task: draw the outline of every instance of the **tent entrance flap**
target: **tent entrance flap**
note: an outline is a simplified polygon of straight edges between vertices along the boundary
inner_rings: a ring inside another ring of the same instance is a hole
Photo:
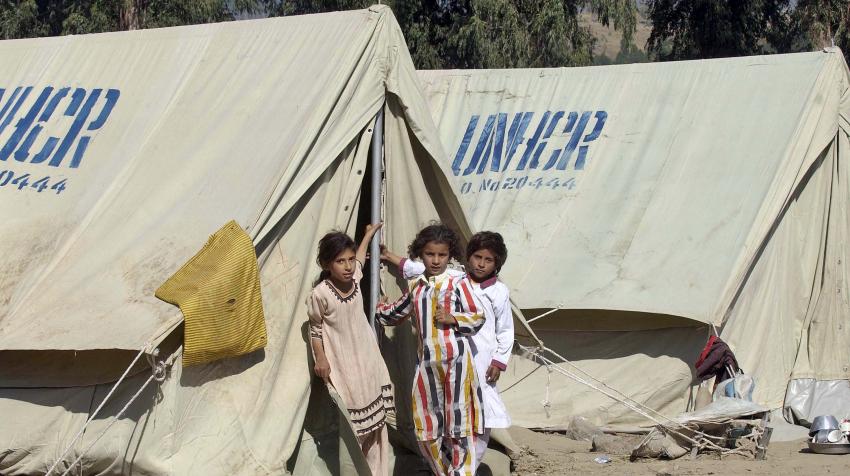
[[[369,140],[357,141],[385,106],[385,146],[402,144],[403,153],[386,153],[391,163],[427,163],[428,177],[418,168],[394,178],[394,185],[408,192],[441,173],[434,161],[444,155],[399,26],[386,6],[366,10],[136,31],[0,42],[0,77],[11,87],[61,88],[79,83],[86,93],[111,87],[122,92],[105,126],[83,132],[89,144],[79,168],[61,167],[70,177],[63,192],[0,188],[2,215],[15,219],[15,227],[5,227],[3,269],[14,273],[0,273],[0,350],[91,350],[92,355],[111,356],[97,349],[114,348],[133,351],[180,320],[173,307],[157,300],[152,293],[224,222],[234,218],[257,242],[274,233],[258,256],[269,344],[263,351],[185,369],[178,361],[155,390],[149,386],[122,419],[108,419],[121,411],[111,403],[128,402],[125,390],[148,377],[143,373],[128,378],[86,434],[96,434],[112,423],[109,435],[87,453],[82,465],[98,473],[123,460],[136,472],[159,474],[233,474],[283,473],[305,425],[311,378],[304,303],[320,270],[315,263],[316,244],[324,233],[335,228],[354,234],[359,210],[367,208],[361,197]],[[0,474],[36,474],[52,464],[109,385],[69,388],[0,388],[0,452],[14,447],[14,460],[0,457]],[[17,172],[44,175],[46,163],[14,163]],[[389,219],[385,234],[410,236],[404,221]],[[119,375],[132,356],[129,351],[114,370],[102,368],[110,358],[100,360],[102,373]],[[396,203],[431,204],[426,193]],[[34,372],[42,372],[41,360],[27,359]],[[24,295],[38,297],[23,304],[14,301]]]

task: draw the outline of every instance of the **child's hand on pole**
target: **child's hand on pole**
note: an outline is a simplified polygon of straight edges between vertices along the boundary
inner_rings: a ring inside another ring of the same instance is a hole
[[[382,222],[379,222],[371,224],[366,224],[365,235],[370,237],[376,233],[381,227],[382,229],[383,224]]]
[[[391,263],[395,266],[399,266],[403,258],[391,252],[383,243],[380,247],[380,251],[381,255],[380,256],[381,260]]]
[[[368,249],[373,235],[383,226],[383,222],[377,222],[366,226],[364,235],[356,252],[356,259],[363,265],[368,257]]]

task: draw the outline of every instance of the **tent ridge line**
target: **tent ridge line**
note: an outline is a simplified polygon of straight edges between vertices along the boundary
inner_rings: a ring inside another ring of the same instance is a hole
[[[312,187],[344,150],[360,136],[359,133],[356,138],[327,153],[331,160],[325,160],[323,167],[313,167],[316,171],[302,180],[300,186],[290,190],[292,184],[306,161],[301,162],[287,183],[280,182],[285,178],[286,170],[282,172],[269,198],[254,220],[249,232],[256,247],[265,238],[298,200],[285,197],[294,193],[299,197]],[[374,47],[381,33],[379,30],[387,13],[367,10],[371,15],[377,15],[372,28],[368,35],[363,35],[362,47],[359,48],[360,54],[352,59],[348,74],[339,82],[340,86],[327,102],[335,106],[341,106],[340,101],[348,94],[353,96],[355,91],[349,91],[347,87],[355,75],[366,76],[370,71],[368,62],[363,62],[369,52],[373,60],[380,60],[380,54],[376,53]],[[315,123],[315,128],[318,132],[312,139],[293,152],[290,157],[309,157],[335,113],[340,112],[339,107],[329,107],[325,115],[321,117],[311,116],[311,123]],[[376,100],[372,107],[368,108],[356,130],[361,131],[368,126],[382,106],[382,100]],[[382,83],[386,83],[387,70],[383,67],[379,76],[383,76]]]

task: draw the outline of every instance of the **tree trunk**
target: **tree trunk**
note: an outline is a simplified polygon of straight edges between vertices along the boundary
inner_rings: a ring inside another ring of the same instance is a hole
[[[122,30],[135,30],[140,29],[143,23],[142,18],[144,10],[144,6],[145,0],[123,0],[120,9],[119,28]]]

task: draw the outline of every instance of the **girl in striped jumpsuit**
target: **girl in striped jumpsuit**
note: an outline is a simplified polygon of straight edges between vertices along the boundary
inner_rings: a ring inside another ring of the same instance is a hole
[[[474,363],[470,337],[480,329],[484,322],[481,304],[468,281],[458,276],[451,276],[446,269],[450,258],[460,259],[462,255],[459,238],[454,231],[444,225],[436,224],[422,229],[408,248],[410,258],[420,258],[425,265],[425,274],[409,282],[409,291],[396,302],[380,305],[375,315],[382,325],[398,325],[412,315],[419,339],[418,362],[412,393],[414,423],[421,452],[436,475],[473,476],[475,466],[475,438],[484,432],[482,409],[482,396]]]

